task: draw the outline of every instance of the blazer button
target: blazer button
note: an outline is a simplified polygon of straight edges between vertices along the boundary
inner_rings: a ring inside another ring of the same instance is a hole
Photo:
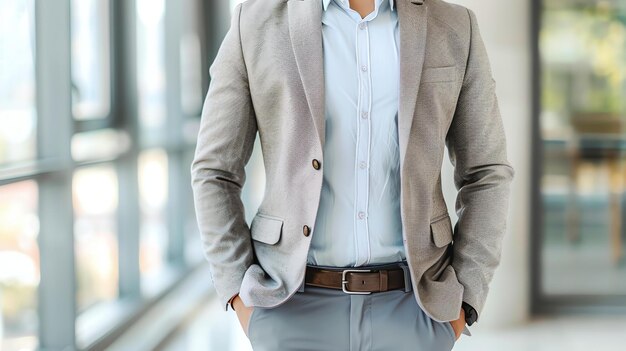
[[[312,162],[313,167],[317,170],[321,169],[320,168],[320,163],[317,159],[313,159]]]
[[[310,229],[308,225],[304,225],[303,228],[303,232],[304,236],[308,237],[310,234]]]

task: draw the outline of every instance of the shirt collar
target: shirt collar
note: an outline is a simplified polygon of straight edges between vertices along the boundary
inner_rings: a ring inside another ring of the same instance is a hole
[[[329,3],[333,0],[322,0],[323,2],[323,10],[325,11],[328,7]],[[390,7],[393,12],[394,9],[394,0],[389,0]],[[338,0],[336,1],[341,1],[342,3],[347,4],[348,0]]]

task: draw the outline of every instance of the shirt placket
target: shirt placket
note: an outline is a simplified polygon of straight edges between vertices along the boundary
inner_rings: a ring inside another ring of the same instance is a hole
[[[358,99],[356,120],[357,126],[357,137],[355,157],[355,210],[356,266],[367,264],[370,260],[371,249],[369,241],[368,218],[369,178],[370,147],[371,141],[371,76],[368,20],[361,20],[356,25],[356,52],[358,75]]]

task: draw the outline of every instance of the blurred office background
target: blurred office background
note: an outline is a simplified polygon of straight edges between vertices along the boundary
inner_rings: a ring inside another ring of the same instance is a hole
[[[201,248],[193,210],[189,172],[203,99],[209,84],[208,68],[225,34],[236,0],[0,0],[0,350],[251,350],[233,311],[224,312],[215,299]],[[456,0],[475,11],[490,55],[508,141],[508,152],[516,171],[503,254],[480,322],[471,327],[474,336],[459,338],[454,350],[625,350],[626,344],[626,208],[624,202],[626,183],[626,0]],[[243,195],[249,220],[263,196],[264,172],[258,137]],[[453,219],[455,193],[450,162],[443,160],[446,198]]]

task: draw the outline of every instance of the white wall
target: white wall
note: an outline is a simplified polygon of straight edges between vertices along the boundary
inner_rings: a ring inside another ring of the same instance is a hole
[[[470,8],[477,14],[479,27],[490,57],[494,76],[497,83],[497,94],[507,137],[509,158],[516,172],[512,186],[512,190],[508,221],[508,231],[505,237],[501,264],[494,277],[489,295],[479,323],[472,326],[477,328],[503,326],[522,323],[528,319],[529,297],[529,244],[530,222],[529,212],[530,190],[530,164],[532,107],[531,94],[530,0],[482,0],[478,1],[462,0],[450,0]],[[454,205],[456,190],[452,181],[452,168],[448,159],[444,160],[444,192],[451,215],[455,218]]]

